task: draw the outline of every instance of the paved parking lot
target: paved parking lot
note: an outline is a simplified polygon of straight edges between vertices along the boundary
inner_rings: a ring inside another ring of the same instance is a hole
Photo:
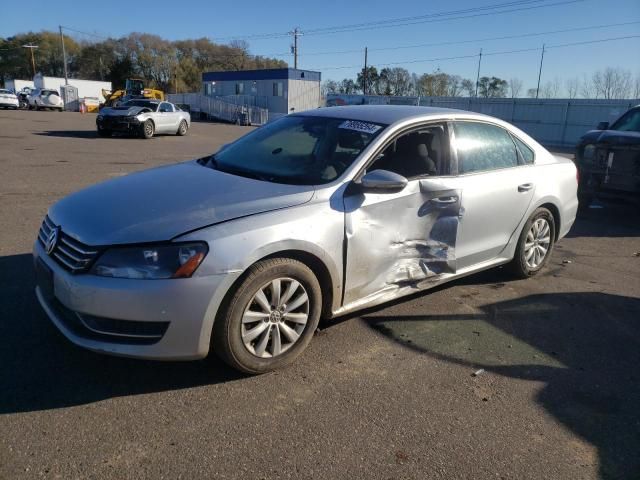
[[[47,206],[68,193],[98,181],[148,167],[192,158],[209,153],[248,129],[241,127],[195,122],[188,137],[160,137],[147,141],[130,138],[101,139],[94,136],[94,116],[69,113],[0,111],[0,478],[196,478],[565,479],[639,479],[640,475],[640,229],[636,210],[622,206],[589,209],[581,215],[571,234],[558,245],[546,271],[532,280],[514,281],[498,268],[386,306],[323,324],[308,349],[292,368],[259,377],[241,377],[214,358],[192,363],[158,363],[101,356],[72,346],[49,322],[35,301],[30,249]]]

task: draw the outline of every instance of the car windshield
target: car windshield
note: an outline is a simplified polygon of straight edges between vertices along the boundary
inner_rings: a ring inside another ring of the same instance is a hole
[[[156,102],[152,102],[144,100],[131,100],[122,104],[123,106],[130,107],[134,106],[141,107],[146,107],[151,109],[155,111],[157,109],[158,103]]]
[[[51,95],[51,94],[55,95],[59,95],[57,91],[53,90],[42,90],[41,95]]]
[[[314,185],[327,183],[339,177],[346,170],[369,143],[384,129],[385,125],[374,123],[334,118],[296,115],[285,117],[264,126],[252,132],[220,151],[212,157],[214,167],[220,170],[239,175],[279,183]]]
[[[636,132],[640,132],[640,109],[632,110],[628,112],[612,125],[611,130],[623,131]]]

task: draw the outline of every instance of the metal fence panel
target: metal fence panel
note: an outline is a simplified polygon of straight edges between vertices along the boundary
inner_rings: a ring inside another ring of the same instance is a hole
[[[493,116],[514,124],[539,142],[547,146],[574,147],[585,132],[596,127],[599,122],[604,121],[612,122],[632,106],[640,104],[640,100],[557,99],[519,99],[452,97],[410,97],[374,96],[332,94],[327,96],[326,101],[327,106],[370,104],[386,104],[430,106],[465,110]]]
[[[181,105],[188,105],[191,112],[203,114],[225,121],[235,123],[249,123],[252,125],[263,125],[268,122],[268,109],[229,102],[218,97],[213,97],[207,96],[197,93],[186,93],[184,94],[169,94],[167,97],[170,102]]]

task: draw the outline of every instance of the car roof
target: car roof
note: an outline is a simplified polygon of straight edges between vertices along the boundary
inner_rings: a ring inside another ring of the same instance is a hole
[[[445,116],[460,115],[477,117],[478,118],[488,118],[484,115],[463,110],[435,107],[412,106],[396,105],[356,105],[352,106],[341,106],[325,107],[293,114],[293,115],[330,117],[386,124],[392,124],[404,120],[415,118],[422,118],[427,119],[430,117],[437,118]]]

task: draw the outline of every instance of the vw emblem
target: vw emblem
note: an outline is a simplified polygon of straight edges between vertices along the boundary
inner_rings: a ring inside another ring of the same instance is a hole
[[[45,248],[48,255],[51,255],[56,246],[58,242],[60,227],[59,226],[52,228],[48,236],[47,236]]]

